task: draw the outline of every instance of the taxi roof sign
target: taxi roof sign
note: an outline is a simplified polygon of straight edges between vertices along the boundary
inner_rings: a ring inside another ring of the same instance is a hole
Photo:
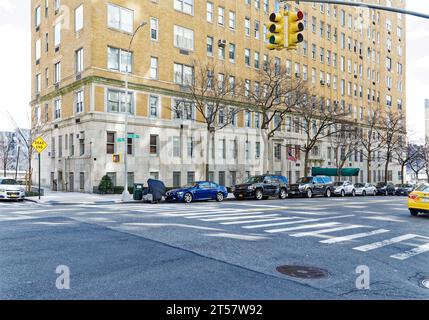
[[[32,145],[35,150],[40,154],[41,153],[46,149],[48,145],[47,144],[43,139],[42,137],[39,137],[33,141]]]

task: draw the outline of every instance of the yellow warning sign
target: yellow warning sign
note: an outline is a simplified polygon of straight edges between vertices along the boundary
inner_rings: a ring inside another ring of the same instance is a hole
[[[33,148],[40,154],[41,153],[46,149],[48,145],[47,144],[43,139],[42,137],[38,137],[32,144]]]

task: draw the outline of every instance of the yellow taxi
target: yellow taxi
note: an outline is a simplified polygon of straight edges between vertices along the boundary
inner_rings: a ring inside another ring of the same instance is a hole
[[[414,191],[411,192],[408,197],[408,207],[412,216],[416,216],[420,213],[429,213],[429,184],[427,183],[423,183],[415,188]]]

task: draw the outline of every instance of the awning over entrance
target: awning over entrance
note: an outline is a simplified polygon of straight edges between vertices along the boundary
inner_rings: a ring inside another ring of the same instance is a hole
[[[319,176],[321,175],[333,177],[338,176],[338,168],[323,168],[315,167],[313,168],[312,169],[312,176]],[[360,169],[358,168],[345,168],[341,169],[341,176],[345,177],[358,176],[359,176]]]

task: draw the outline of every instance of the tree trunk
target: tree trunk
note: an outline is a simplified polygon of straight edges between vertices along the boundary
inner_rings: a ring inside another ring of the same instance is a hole
[[[205,180],[208,181],[209,181],[210,169],[209,160],[210,162],[210,156],[211,138],[210,130],[211,129],[207,128],[207,139],[206,143],[205,166]]]
[[[308,176],[309,168],[308,161],[309,163],[309,154],[310,150],[305,150],[304,155],[304,177],[307,177]]]
[[[263,161],[263,174],[269,173],[270,167],[270,145],[269,147],[270,141],[268,135],[266,131],[267,130],[261,130],[261,133],[263,141],[264,146]]]
[[[405,163],[402,163],[401,168],[401,184],[404,184],[404,175]]]
[[[387,153],[385,168],[385,179],[384,179],[385,181],[383,182],[387,183],[388,181],[388,172],[390,159],[390,155],[388,154]]]
[[[371,183],[372,182],[371,171],[371,160],[372,162],[371,155],[372,157],[371,152],[368,152],[367,163],[367,175],[368,183]]]

